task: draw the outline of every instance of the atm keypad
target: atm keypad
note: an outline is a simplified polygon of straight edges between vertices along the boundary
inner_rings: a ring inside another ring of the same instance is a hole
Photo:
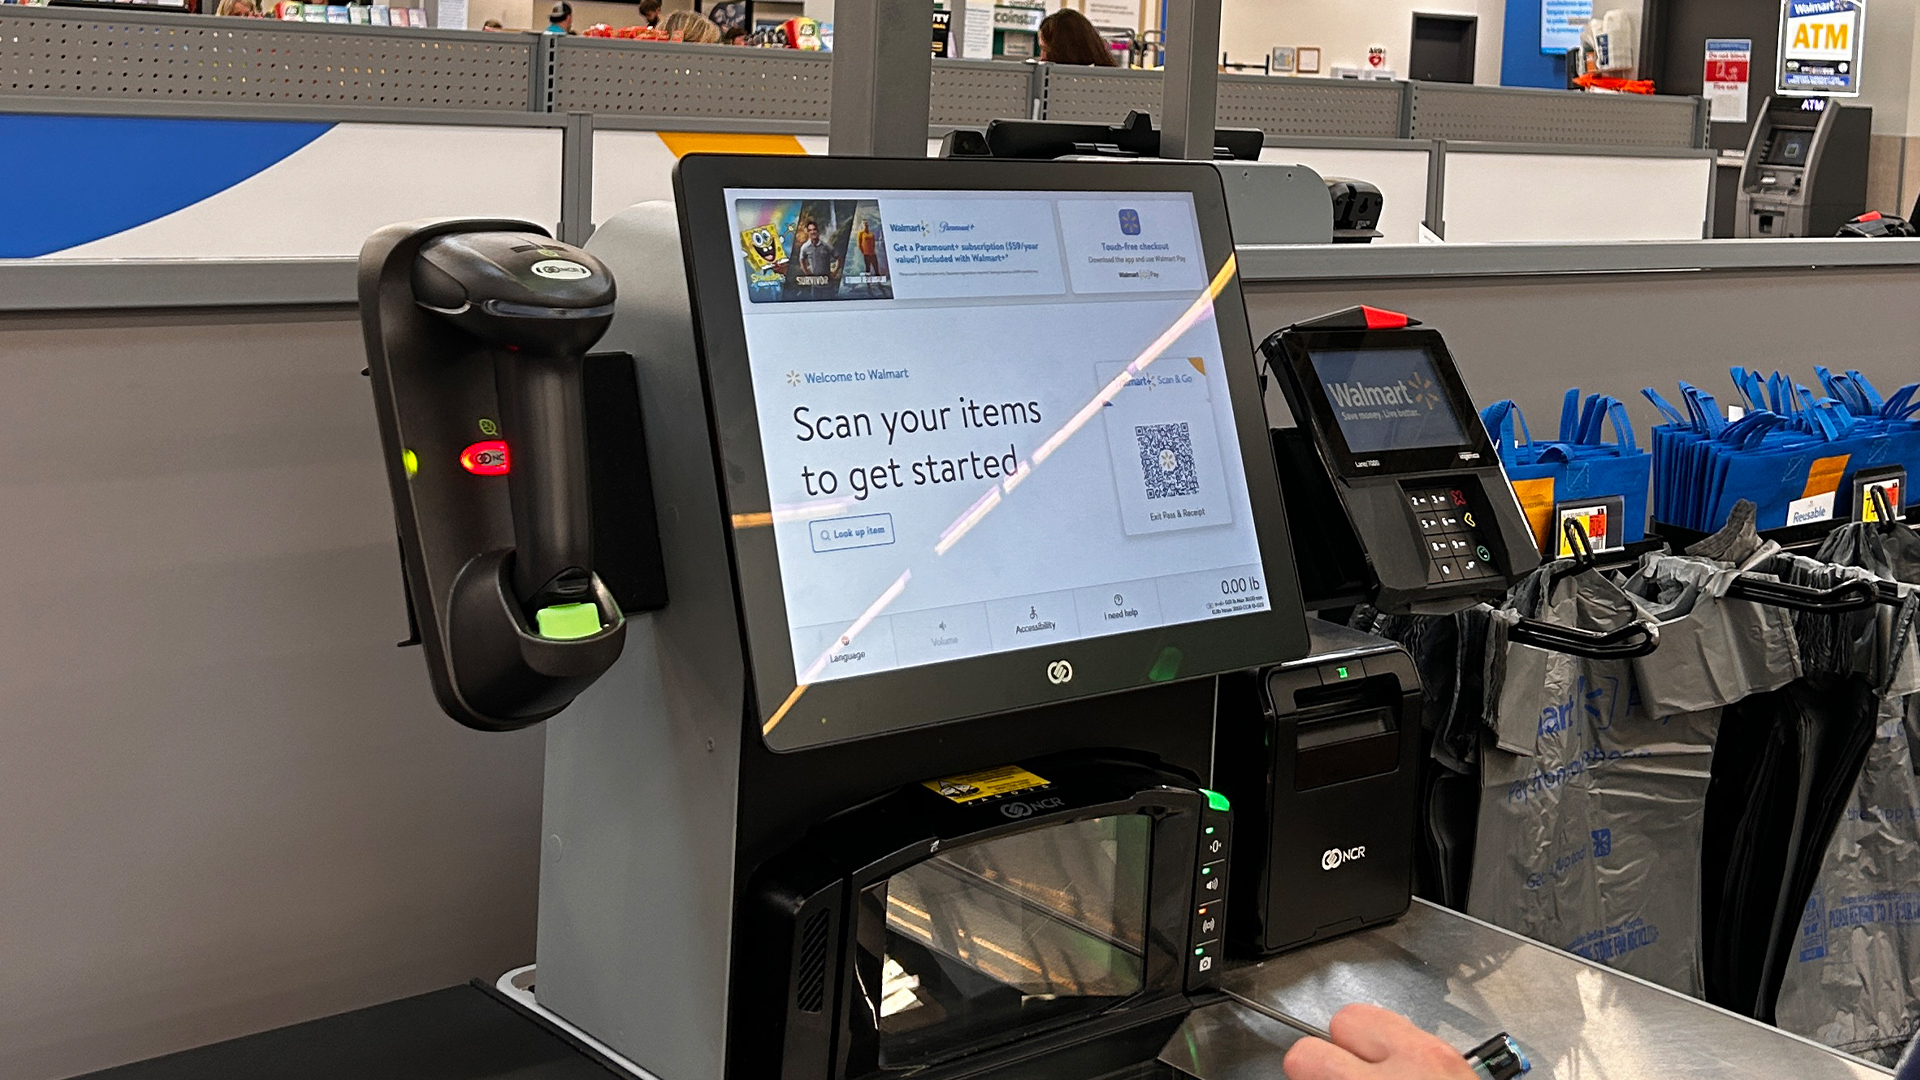
[[[1495,579],[1504,576],[1493,564],[1493,557],[1465,489],[1447,486],[1406,490],[1409,515],[1427,553],[1429,583],[1440,584],[1458,581]]]

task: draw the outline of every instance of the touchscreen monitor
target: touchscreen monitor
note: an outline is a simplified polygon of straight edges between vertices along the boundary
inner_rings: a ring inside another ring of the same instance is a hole
[[[727,413],[724,366],[751,402],[751,440],[728,438],[721,414],[722,454],[744,471],[730,486],[750,644],[763,694],[790,685],[786,700],[761,701],[769,742],[822,739],[921,722],[1203,673],[1246,656],[1285,655],[1299,631],[1269,632],[1238,644],[1184,630],[1277,611],[1299,624],[1297,588],[1283,538],[1262,540],[1280,514],[1242,310],[1215,310],[1236,280],[1223,228],[1207,243],[1193,190],[1060,189],[723,185],[727,261],[743,356],[717,356],[706,294],[700,301],[716,410]],[[837,685],[882,715],[815,714]],[[805,721],[778,732],[795,700],[811,686]],[[1119,166],[1121,176],[1152,177],[1161,166]]]
[[[1804,166],[1808,159],[1814,132],[1807,129],[1782,128],[1775,131],[1771,140],[1765,164],[1796,166]]]
[[[1315,351],[1314,367],[1349,450],[1358,455],[1403,449],[1463,446],[1467,441],[1466,432],[1438,378],[1432,353],[1424,346]]]

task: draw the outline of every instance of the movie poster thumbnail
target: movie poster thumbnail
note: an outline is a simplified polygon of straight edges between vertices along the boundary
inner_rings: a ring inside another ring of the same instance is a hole
[[[741,247],[747,273],[750,300],[755,303],[888,299],[893,298],[884,228],[877,200],[742,200],[735,203]]]

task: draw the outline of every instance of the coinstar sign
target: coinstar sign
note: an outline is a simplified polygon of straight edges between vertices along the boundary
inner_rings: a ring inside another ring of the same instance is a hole
[[[1782,95],[1852,97],[1859,95],[1865,21],[1864,0],[1785,0],[1782,7],[1777,90]]]

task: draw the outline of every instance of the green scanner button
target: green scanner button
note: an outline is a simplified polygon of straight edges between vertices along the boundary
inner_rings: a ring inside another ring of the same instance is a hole
[[[557,640],[573,640],[593,636],[602,629],[597,607],[589,602],[549,606],[541,609],[536,614],[538,631],[541,637]]]
[[[1202,794],[1206,796],[1210,810],[1221,812],[1230,812],[1230,803],[1227,797],[1220,793],[1211,790],[1201,789]]]

